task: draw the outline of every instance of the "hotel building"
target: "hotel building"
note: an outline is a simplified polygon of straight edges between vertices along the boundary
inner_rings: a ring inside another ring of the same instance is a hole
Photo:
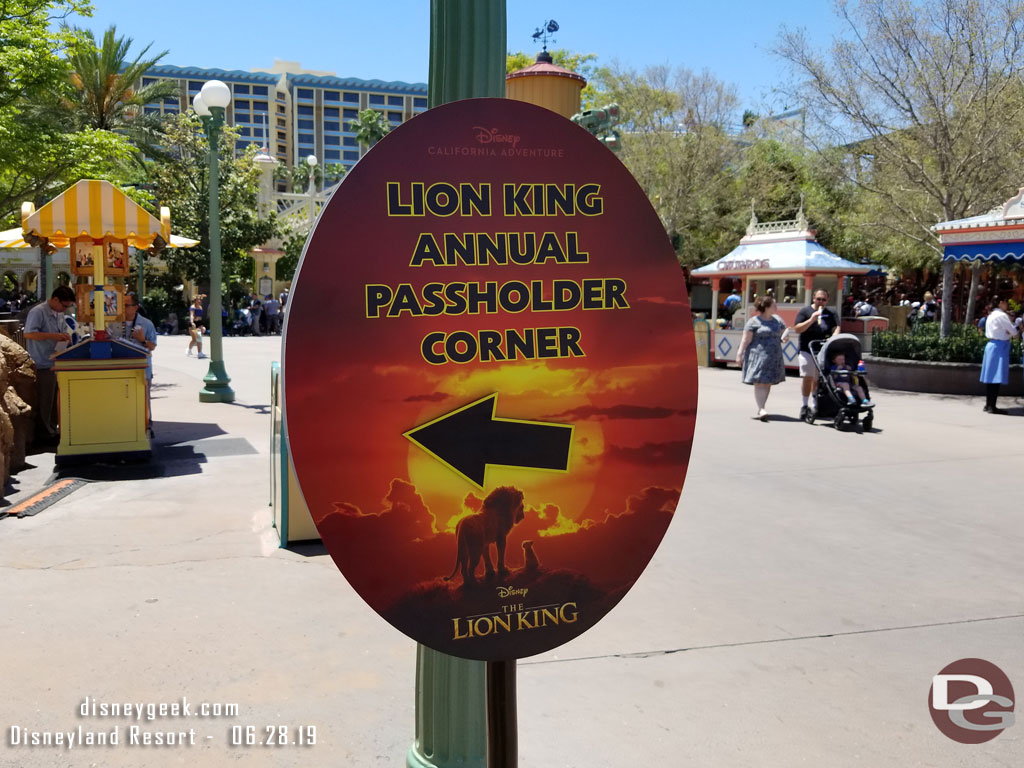
[[[248,71],[159,65],[149,68],[141,82],[143,86],[162,80],[172,80],[178,84],[178,95],[144,106],[147,114],[171,114],[187,109],[206,81],[217,79],[225,82],[232,89],[232,101],[226,111],[226,123],[238,127],[240,134],[236,148],[241,151],[252,143],[268,147],[270,155],[285,165],[297,165],[313,154],[323,168],[333,165],[352,166],[367,149],[358,145],[351,123],[363,109],[378,109],[392,128],[427,109],[427,84],[421,83],[389,82],[338,77],[335,73],[303,70],[298,63],[275,60],[272,69]]]

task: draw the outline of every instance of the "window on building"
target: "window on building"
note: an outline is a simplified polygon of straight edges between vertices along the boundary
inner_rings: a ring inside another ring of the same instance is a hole
[[[327,121],[323,123],[324,131],[340,131],[340,123],[335,121]]]
[[[179,99],[171,97],[163,98],[163,104],[169,106],[175,106],[175,107],[179,105]]]
[[[280,141],[286,141],[287,137],[286,132],[281,131],[277,131],[277,139]]]
[[[314,130],[315,125],[313,120],[299,119],[297,122],[297,127],[301,130]]]
[[[324,107],[323,112],[325,118],[330,118],[332,117],[337,118],[339,115],[339,108],[335,107]]]
[[[424,98],[417,97],[413,99],[414,108],[421,108],[425,109],[427,106],[427,100],[428,99]]]
[[[159,81],[155,78],[142,78],[142,87],[145,87],[156,84]]]
[[[233,92],[237,95],[242,94],[247,96],[250,92],[250,86],[245,84],[237,84],[237,83],[233,85]]]
[[[286,111],[285,107],[281,105],[277,105],[277,110],[278,114],[284,114]]]
[[[349,103],[359,103],[359,94],[351,92],[344,92],[343,95],[343,101]]]
[[[387,103],[390,106],[397,106],[401,107],[404,103],[403,97],[399,96],[388,96]]]
[[[264,134],[264,129],[256,127],[252,129],[252,136],[255,138],[263,138]]]
[[[338,160],[340,159],[338,150],[325,150],[324,155],[326,160]]]
[[[239,135],[245,137],[249,137],[251,134],[251,129],[248,127],[240,127],[239,130]]]
[[[385,103],[385,99],[384,95],[380,94],[369,94],[369,104],[374,105],[382,105]]]
[[[269,106],[268,102],[262,101],[252,101],[252,108],[254,112],[269,112]]]
[[[159,107],[155,107],[146,106],[144,109],[144,114],[160,114],[161,111]]]
[[[277,118],[277,126],[282,128],[286,128],[287,127],[287,123],[285,119],[281,118]]]
[[[240,110],[243,111],[248,111],[250,107],[250,102],[247,100],[235,100],[234,105],[236,112]]]
[[[340,136],[324,135],[324,144],[334,146],[340,146]]]
[[[343,116],[347,119],[356,119],[358,115],[358,110],[352,109],[345,109]]]
[[[359,160],[359,155],[358,151],[346,151],[342,153],[345,160]]]
[[[204,84],[204,81],[188,81],[188,90],[190,94],[199,92]]]
[[[164,114],[178,114],[179,112],[180,111],[176,108],[165,108],[164,110]]]
[[[400,124],[402,121],[402,112],[389,112],[388,117],[389,121],[393,124]]]
[[[255,96],[268,96],[268,86],[252,86],[252,94]]]
[[[336,102],[340,101],[340,97],[341,95],[339,91],[333,91],[325,90],[323,93],[323,97],[324,101]]]
[[[343,145],[353,147],[357,146],[357,143],[354,137],[343,137]]]
[[[303,144],[314,145],[314,134],[308,133],[298,133],[298,143]]]
[[[313,89],[299,88],[297,91],[297,98],[304,99],[313,100],[314,96]]]
[[[236,141],[236,151],[244,151],[248,147],[249,143],[244,141]]]
[[[298,106],[297,110],[297,114],[301,116],[307,116],[312,117],[314,114],[314,110],[312,106]]]
[[[245,111],[246,112],[239,111],[236,109],[234,116],[234,120],[235,124],[243,123],[247,123],[251,122],[251,117],[249,112]]]

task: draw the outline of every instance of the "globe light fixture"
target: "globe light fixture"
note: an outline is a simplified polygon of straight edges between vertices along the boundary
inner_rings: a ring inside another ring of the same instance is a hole
[[[210,360],[208,372],[204,377],[204,386],[198,395],[201,402],[233,402],[235,398],[224,364],[222,346],[222,273],[219,220],[219,135],[224,124],[225,110],[231,101],[231,90],[226,84],[218,80],[212,80],[205,83],[200,92],[193,100],[193,108],[201,118],[209,144],[209,212],[210,278],[209,323],[210,335]]]

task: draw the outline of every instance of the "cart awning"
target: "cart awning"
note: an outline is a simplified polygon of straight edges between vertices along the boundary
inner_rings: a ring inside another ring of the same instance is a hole
[[[943,261],[1024,261],[1024,241],[1016,242],[990,243],[977,242],[965,244],[945,245],[942,258]]]
[[[792,274],[815,273],[832,273],[846,275],[863,275],[872,270],[875,266],[851,262],[829,251],[810,237],[765,238],[745,237],[735,249],[716,261],[692,271],[692,275],[706,277],[745,274],[783,273]]]
[[[156,246],[161,247],[170,241],[169,213],[164,221],[159,220],[129,198],[119,189],[109,182],[100,180],[82,180],[36,211],[24,210],[22,225],[25,240],[46,239],[56,246],[63,247],[73,237],[84,236],[100,239],[106,236],[128,240],[129,244],[137,248],[147,249]]]

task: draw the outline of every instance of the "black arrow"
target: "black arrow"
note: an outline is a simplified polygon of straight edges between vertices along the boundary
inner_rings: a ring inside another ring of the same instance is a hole
[[[486,464],[559,471],[567,471],[573,426],[569,425],[494,418],[497,394],[492,394],[406,432],[404,436],[477,486],[483,489]]]

